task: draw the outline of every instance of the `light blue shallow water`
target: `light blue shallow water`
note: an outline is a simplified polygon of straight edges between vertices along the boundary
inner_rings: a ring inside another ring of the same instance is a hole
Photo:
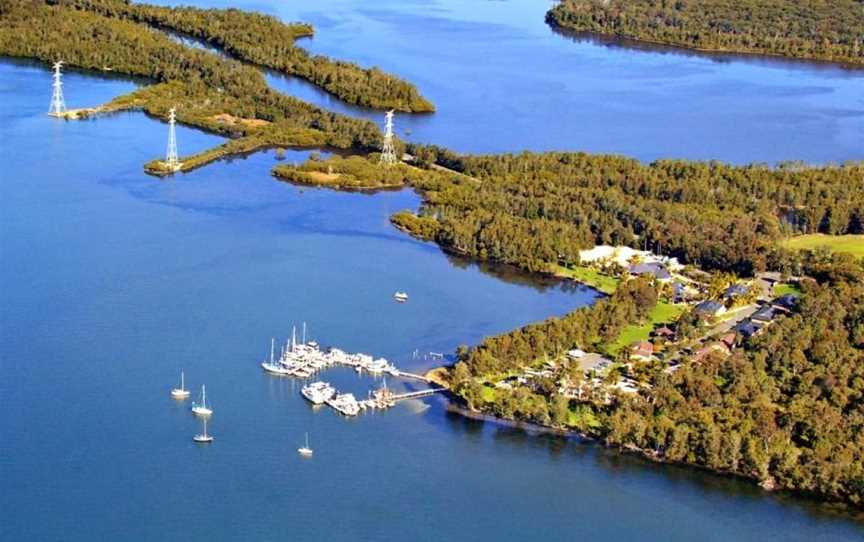
[[[142,174],[141,164],[163,152],[166,126],[136,113],[83,122],[59,122],[45,117],[51,74],[27,63],[0,62],[0,361],[0,540],[379,540],[385,538],[432,540],[573,540],[864,540],[862,525],[800,499],[765,495],[749,484],[681,468],[659,466],[567,440],[537,436],[448,414],[439,400],[429,399],[349,421],[312,408],[299,397],[297,384],[265,376],[256,365],[268,350],[270,337],[288,334],[292,323],[308,322],[313,336],[323,342],[388,357],[407,369],[424,370],[434,362],[412,359],[411,351],[444,351],[592,301],[592,291],[530,281],[505,270],[481,270],[393,230],[386,218],[395,210],[417,207],[418,197],[408,191],[365,195],[301,189],[270,178],[274,155],[263,153],[160,181]],[[167,397],[181,367],[193,388],[205,382],[216,413],[209,427],[217,442],[202,449],[190,440],[199,427],[186,408]],[[70,73],[66,79],[67,100],[72,106],[99,103],[134,87],[134,83]],[[325,375],[340,387],[362,395],[377,383],[346,370]],[[180,127],[181,154],[217,144],[218,138]],[[527,142],[516,135],[498,144],[491,132],[468,140],[476,146]],[[316,457],[303,461],[295,452],[309,430]],[[389,298],[397,288],[409,291],[411,302],[399,306]],[[456,24],[470,13],[441,11]],[[443,112],[428,118],[433,135],[438,128]],[[592,54],[626,55],[620,50],[600,48]],[[347,28],[366,34],[365,19]],[[801,68],[807,77],[818,77],[822,69]],[[825,78],[846,81],[831,68]],[[444,23],[428,27],[450,32]],[[298,151],[285,160],[303,160]]]

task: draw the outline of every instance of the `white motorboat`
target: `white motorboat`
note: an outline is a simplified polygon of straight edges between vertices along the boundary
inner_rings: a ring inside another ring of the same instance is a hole
[[[393,298],[398,302],[403,303],[407,301],[408,299],[408,294],[402,291],[398,291],[394,293]]]
[[[303,387],[301,391],[302,395],[308,400],[314,404],[319,405],[324,403],[336,394],[336,390],[328,382],[318,381]]]
[[[355,416],[360,412],[360,407],[354,396],[350,392],[345,394],[340,394],[333,398],[326,401],[327,404],[345,416]]]

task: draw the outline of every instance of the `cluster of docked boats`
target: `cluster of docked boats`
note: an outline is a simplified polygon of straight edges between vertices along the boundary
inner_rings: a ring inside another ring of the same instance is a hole
[[[360,407],[353,394],[347,393],[342,394],[338,393],[336,389],[327,382],[320,381],[304,386],[301,391],[302,395],[308,400],[316,405],[326,404],[346,416],[354,416],[359,413]]]
[[[296,339],[296,330],[292,330],[292,336],[281,349],[278,358],[275,352],[275,339],[271,341],[271,347],[270,358],[263,361],[260,366],[267,372],[271,374],[301,378],[308,378],[323,369],[336,365],[349,366],[360,372],[365,370],[373,374],[387,374],[398,375],[399,371],[384,358],[376,358],[362,353],[354,354],[349,354],[337,348],[321,349],[316,341],[305,341],[305,328],[303,341],[298,343]]]
[[[261,367],[269,374],[302,378],[308,378],[320,371],[331,366],[346,366],[354,368],[358,372],[366,371],[374,375],[388,374],[394,376],[403,374],[384,358],[375,358],[363,353],[349,354],[337,348],[322,349],[315,341],[306,341],[304,324],[302,341],[298,343],[296,329],[292,329],[292,337],[281,347],[278,357],[276,353],[275,339],[271,340],[270,357],[261,363]],[[338,412],[346,416],[356,416],[362,410],[369,408],[386,408],[393,405],[392,396],[386,386],[372,394],[368,400],[358,400],[352,393],[340,393],[328,382],[318,381],[304,386],[301,391],[302,395],[314,405],[326,404]]]
[[[314,405],[326,404],[338,412],[346,416],[355,416],[367,408],[389,408],[395,404],[393,393],[387,388],[386,381],[380,389],[370,393],[370,399],[358,401],[352,393],[338,393],[336,389],[327,382],[317,381],[304,386],[301,391],[302,395]]]

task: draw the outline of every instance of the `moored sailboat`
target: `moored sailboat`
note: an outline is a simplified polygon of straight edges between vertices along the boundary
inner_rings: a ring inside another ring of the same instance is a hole
[[[206,390],[204,385],[202,385],[201,394],[201,402],[199,403],[193,402],[192,407],[192,412],[197,415],[202,416],[208,416],[212,415],[212,409],[207,406],[206,401]]]
[[[193,438],[194,441],[198,443],[211,443],[213,440],[213,436],[207,433],[207,420],[206,417],[203,421],[203,432],[200,434],[196,434]]]
[[[306,441],[305,446],[298,448],[298,452],[303,456],[309,456],[313,455],[313,451],[310,447],[309,444],[309,440],[308,431],[306,434]]]
[[[171,390],[171,396],[176,399],[187,399],[190,395],[190,391],[185,388],[184,375],[183,371],[181,371],[180,387]]]

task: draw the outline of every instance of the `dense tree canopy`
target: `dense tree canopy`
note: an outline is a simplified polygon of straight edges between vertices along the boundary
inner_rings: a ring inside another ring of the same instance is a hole
[[[732,270],[744,275],[778,265],[782,255],[776,244],[783,234],[822,232],[834,234],[864,232],[864,165],[812,168],[789,164],[776,168],[758,165],[732,166],[714,162],[666,160],[646,165],[636,160],[612,155],[591,155],[583,153],[529,153],[462,157],[439,148],[413,146],[408,149],[422,161],[443,163],[473,178],[433,178],[414,185],[423,190],[425,199],[419,218],[438,222],[434,239],[446,248],[473,256],[519,265],[530,270],[542,270],[551,263],[578,263],[578,251],[601,242],[651,248],[709,269]]]
[[[583,32],[592,32],[705,50],[767,54],[864,64],[864,2],[859,0],[564,0],[547,13],[547,21],[562,28]]]
[[[816,279],[804,281],[802,297],[794,313],[781,319],[728,357],[710,356],[697,363],[686,363],[675,373],[658,372],[650,391],[619,397],[611,403],[590,403],[579,406],[598,422],[582,429],[612,445],[638,451],[653,459],[693,464],[758,480],[768,487],[791,489],[825,496],[859,506],[864,504],[864,266],[847,255],[824,257],[808,253],[801,265]],[[457,364],[450,371],[452,388],[474,408],[489,409],[496,415],[544,424],[562,425],[568,404],[553,388],[544,391],[540,380],[534,389],[522,387],[489,404],[483,401],[480,381],[520,370],[537,360],[575,346],[588,350],[599,341],[617,334],[626,323],[642,320],[656,301],[646,280],[626,281],[613,296],[586,308],[484,340],[478,347],[461,350]]]
[[[285,24],[271,16],[234,9],[202,9],[190,7],[166,7],[133,3],[126,0],[54,0],[84,10],[113,17],[120,17],[190,36],[207,42],[241,60],[305,79],[349,103],[376,108],[390,108],[411,112],[426,112],[434,110],[434,106],[420,94],[414,85],[376,68],[364,69],[353,63],[335,60],[321,55],[312,55],[294,44],[295,38],[313,35],[312,26],[303,23]]]

